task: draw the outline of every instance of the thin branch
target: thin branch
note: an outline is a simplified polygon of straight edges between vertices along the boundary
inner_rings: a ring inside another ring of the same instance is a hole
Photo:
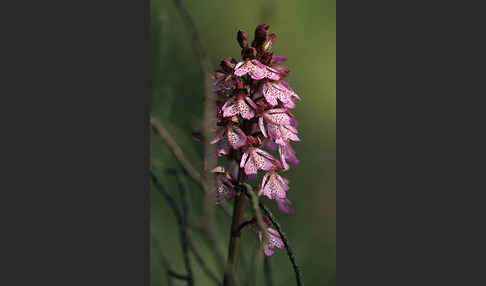
[[[154,173],[152,169],[150,169],[150,175],[153,183],[156,188],[159,192],[168,202],[173,211],[174,214],[176,218],[176,220],[179,225],[179,227],[182,223],[182,216],[175,200],[162,184],[160,182],[157,177]]]
[[[189,225],[194,227],[194,228],[202,233],[217,262],[223,270],[224,267],[224,258],[223,253],[218,244],[213,230],[211,230],[211,225],[205,224],[198,224],[188,219],[187,221]],[[196,259],[200,265],[204,268],[201,264],[200,256],[197,252],[195,248],[191,238],[190,232],[188,238],[189,248],[193,249],[192,251],[196,257]],[[206,266],[205,272],[210,276],[214,277],[210,279],[217,278]],[[186,189],[187,190],[187,183],[181,175],[179,178],[183,183]],[[185,203],[189,206],[189,201]],[[186,195],[188,193],[186,190]],[[185,198],[188,200],[188,197]]]
[[[300,271],[295,259],[295,256],[291,248],[288,240],[285,234],[282,230],[281,227],[271,212],[263,203],[259,202],[259,205],[267,217],[268,217],[279,234],[283,242],[289,258],[295,273],[297,284],[298,286],[302,286],[302,280]],[[248,197],[253,197],[248,191],[247,183],[236,187],[239,187],[239,189],[243,190]]]
[[[196,26],[183,0],[174,0],[174,2],[179,11],[184,22],[191,35],[192,46],[196,54],[200,60],[200,66],[203,73],[211,71],[211,64],[205,48],[202,41]]]
[[[176,278],[182,280],[187,280],[187,277],[183,275],[179,274],[173,270],[172,270],[170,266],[163,250],[159,245],[158,241],[153,234],[151,234],[153,243],[155,248],[159,249],[160,254],[160,258],[162,266],[165,268],[167,275],[167,280],[168,286],[173,286],[173,283],[172,278]]]
[[[190,177],[195,181],[200,184],[202,184],[202,178],[199,172],[195,169],[194,169],[193,165],[186,156],[180,147],[163,125],[160,121],[153,117],[150,118],[150,123],[170,148],[173,153],[182,166],[187,172]]]
[[[263,241],[258,241],[258,246],[255,253],[253,266],[252,273],[253,273],[252,278],[247,280],[247,286],[254,285],[257,281],[258,277],[262,259],[263,259],[263,244],[268,241],[269,237],[267,227],[263,220],[263,219],[259,205],[259,201],[258,197],[255,193],[250,185],[245,183],[242,183],[245,194],[247,196],[251,199],[253,213],[259,230],[262,234]]]
[[[211,63],[195,24],[187,8],[182,0],[173,0],[180,13],[184,23],[191,35],[192,46],[199,59],[200,68],[203,74],[204,84],[204,99],[203,122],[204,154],[205,169],[210,170],[214,168],[217,162],[215,145],[209,143],[212,138],[216,124],[215,115],[216,110],[215,101],[212,90],[212,81],[210,73],[212,70]],[[211,204],[211,194],[215,189],[215,178],[211,172],[205,172],[204,179],[200,176],[195,176],[195,178],[200,178],[205,194],[205,200],[203,218],[203,224],[205,227],[201,229],[207,242],[213,251],[216,259],[224,269],[224,259],[222,254],[219,250],[214,229],[213,220],[213,208]],[[231,210],[225,204],[221,204],[224,211],[230,216]]]
[[[208,245],[208,247],[213,255],[216,261],[223,270],[225,265],[223,252],[220,247],[220,245],[213,234],[213,233],[209,232],[206,226],[203,228],[197,229],[200,231]]]
[[[171,270],[168,270],[168,274],[175,278],[179,279],[180,280],[189,281],[189,280],[188,276],[182,275],[175,272]]]
[[[285,234],[282,230],[281,227],[273,215],[267,207],[260,202],[260,207],[264,212],[266,216],[270,219],[273,225],[278,232],[281,238],[284,243],[289,258],[294,270],[296,278],[296,281],[298,286],[302,286],[303,285],[300,271],[295,259],[295,256],[291,248],[288,240]]]
[[[221,285],[221,283],[214,272],[207,266],[204,260],[191,239],[190,241],[189,239],[189,248],[190,250],[193,254],[196,260],[196,261],[200,266],[203,271],[211,280],[215,282],[216,285]]]
[[[267,286],[273,286],[273,279],[272,274],[271,261],[269,257],[265,256],[264,259],[264,275],[266,282]]]
[[[204,152],[204,161],[206,166],[206,170],[212,170],[216,165],[216,150],[215,145],[210,144],[216,125],[216,121],[215,114],[216,110],[215,99],[213,95],[211,74],[212,68],[211,63],[195,23],[186,6],[183,0],[173,0],[178,9],[183,21],[191,36],[192,47],[196,55],[198,56],[200,68],[204,78],[204,99],[203,122]],[[214,190],[215,182],[214,178],[210,172],[206,172],[204,181],[204,186],[206,193],[206,203],[210,202],[209,192]],[[210,214],[206,212],[206,217],[210,217]]]
[[[173,277],[187,281],[189,286],[193,286],[193,277],[192,270],[190,266],[190,262],[188,252],[190,241],[190,234],[188,230],[187,220],[189,207],[187,192],[186,193],[185,185],[180,181],[183,200],[183,210],[182,215],[179,209],[175,200],[162,184],[160,182],[152,170],[150,168],[150,175],[153,183],[156,188],[163,197],[167,200],[169,204],[172,209],[177,221],[179,228],[181,239],[181,246],[183,254],[184,263],[186,268],[187,275],[186,276],[178,274],[168,268],[167,274]],[[169,265],[168,264],[164,257],[165,265]],[[183,178],[177,178],[180,180]]]
[[[241,232],[239,232],[239,228],[243,221],[244,214],[247,198],[243,193],[239,195],[235,196],[234,210],[231,227],[230,234],[230,240],[229,244],[228,253],[227,266],[226,266],[223,284],[225,286],[235,285],[237,264],[241,238]]]
[[[201,175],[197,170],[192,167],[193,165],[187,157],[177,142],[173,138],[172,136],[160,121],[151,116],[150,123],[154,129],[158,134],[167,144],[174,155],[183,168],[187,173],[191,179],[192,179],[201,186],[206,193],[206,197],[209,197],[208,189],[206,188]],[[232,210],[230,205],[226,201],[222,201],[219,205],[222,209],[226,215],[231,216]],[[209,192],[215,189],[213,187]]]
[[[257,247],[255,248],[254,259],[252,274],[247,281],[246,286],[252,286],[257,284],[258,278],[260,274],[260,270],[263,258],[264,251],[263,250],[263,242],[257,239]]]
[[[243,228],[247,226],[255,223],[257,221],[254,219],[250,219],[252,220],[248,220],[240,224],[240,226],[238,228],[237,233],[242,233],[240,232],[244,229]]]
[[[194,281],[193,274],[190,261],[189,252],[189,241],[190,231],[187,223],[188,221],[190,206],[189,208],[190,201],[186,183],[182,175],[178,173],[176,173],[180,188],[182,199],[182,218],[180,230],[181,240],[182,238],[182,244],[183,258],[187,274],[187,284],[190,286],[194,286]]]
[[[264,223],[262,215],[260,211],[259,204],[259,200],[257,196],[254,192],[252,187],[249,184],[243,183],[242,184],[244,187],[245,194],[250,197],[252,203],[252,207],[253,211],[259,230],[262,234],[263,239],[266,243],[267,240],[268,242],[269,236],[266,224]]]

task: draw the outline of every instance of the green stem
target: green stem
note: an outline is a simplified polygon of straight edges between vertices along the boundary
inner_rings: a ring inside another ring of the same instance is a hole
[[[241,238],[241,234],[239,230],[239,226],[243,223],[243,219],[245,207],[247,199],[246,195],[242,193],[235,197],[234,209],[231,228],[229,248],[227,264],[225,273],[224,278],[223,286],[234,286],[236,282],[236,275],[238,252]]]

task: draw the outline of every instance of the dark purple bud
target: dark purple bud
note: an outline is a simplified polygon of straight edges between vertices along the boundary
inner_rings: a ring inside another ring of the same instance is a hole
[[[220,65],[222,69],[225,73],[232,73],[235,66],[236,65],[232,62],[234,61],[232,57],[228,57],[220,62]]]
[[[264,51],[269,51],[273,45],[274,40],[276,39],[276,36],[273,32],[264,43],[262,49]]]
[[[261,63],[270,67],[273,55],[274,54],[267,52],[263,52],[258,55],[260,57],[258,58]]]
[[[242,58],[245,60],[254,59],[256,57],[257,53],[256,49],[253,47],[244,47],[242,51]]]
[[[237,40],[241,48],[243,48],[247,46],[248,44],[248,38],[246,34],[243,30],[240,29],[237,34]]]
[[[268,33],[269,25],[265,24],[261,24],[255,29],[255,33],[254,40],[251,45],[257,49],[262,50],[263,45],[268,39]]]

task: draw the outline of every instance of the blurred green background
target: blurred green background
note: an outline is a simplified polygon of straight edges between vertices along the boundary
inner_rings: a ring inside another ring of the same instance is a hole
[[[288,197],[292,200],[295,213],[290,215],[279,212],[274,202],[263,199],[278,218],[292,245],[306,285],[336,285],[336,279],[336,113],[336,9],[335,0],[325,1],[224,1],[220,0],[202,1],[185,1],[199,30],[214,67],[224,58],[230,56],[240,60],[240,49],[236,41],[236,31],[244,29],[252,41],[255,27],[262,23],[270,24],[270,32],[278,34],[272,50],[277,55],[290,57],[286,64],[292,69],[287,81],[302,99],[293,112],[299,122],[299,134],[301,142],[293,144],[301,163],[284,175],[291,181]],[[188,31],[184,25],[173,1],[151,0],[151,113],[167,127],[198,169],[202,169],[202,146],[191,138],[191,133],[199,128],[202,116],[203,85],[198,61],[192,49]],[[184,272],[177,228],[174,217],[165,201],[155,189],[151,187],[150,215],[151,219],[151,233],[165,253],[174,269]],[[167,168],[180,168],[177,162],[160,137],[151,134],[151,160],[162,182],[176,198],[178,193],[175,177],[160,170]],[[295,285],[294,274],[284,250],[277,250],[272,259],[274,285]],[[250,271],[256,244],[255,235],[246,231],[243,235],[242,260],[239,269],[239,281],[245,281],[245,275]],[[151,246],[151,286],[167,285],[166,275],[161,265],[159,247]],[[219,234],[219,243],[226,256],[231,221],[219,210],[214,212]],[[201,192],[191,182],[192,213],[197,217],[201,212]],[[196,285],[215,285],[201,271],[194,262]],[[217,269],[210,249],[200,246],[201,252],[211,268]],[[195,231],[193,235],[198,247],[202,237]],[[248,285],[264,285],[262,279]],[[186,285],[182,282],[175,281],[175,285]]]

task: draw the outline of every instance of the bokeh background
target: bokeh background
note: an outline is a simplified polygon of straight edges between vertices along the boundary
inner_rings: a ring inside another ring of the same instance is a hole
[[[293,111],[299,123],[300,142],[293,144],[301,163],[285,175],[291,182],[288,197],[292,200],[295,213],[290,215],[279,212],[274,203],[265,199],[266,203],[278,218],[292,245],[306,285],[336,285],[336,72],[336,9],[335,0],[277,1],[248,0],[244,1],[228,1],[218,0],[204,1],[186,0],[186,4],[199,30],[214,67],[224,58],[230,56],[240,60],[240,48],[236,40],[236,31],[244,29],[252,41],[255,27],[262,23],[270,24],[270,31],[278,35],[272,50],[275,55],[287,56],[291,72],[287,80],[303,100]],[[151,114],[165,125],[188,155],[196,167],[202,169],[202,146],[192,138],[191,133],[199,128],[202,116],[203,83],[198,61],[192,49],[188,31],[184,25],[173,1],[151,0]],[[184,270],[175,219],[167,203],[152,187],[150,197],[151,234],[158,244],[151,247],[151,286],[167,285],[166,275],[161,265],[160,249],[166,254],[173,268],[180,272]],[[151,139],[151,162],[164,185],[177,197],[178,192],[175,178],[162,170],[180,167],[160,137],[153,135]],[[295,285],[294,274],[284,250],[278,250],[272,259],[274,285]],[[245,281],[245,275],[250,271],[256,243],[255,235],[245,231],[241,264],[239,268],[239,280]],[[217,209],[214,213],[219,235],[219,243],[226,254],[231,220]],[[201,193],[197,186],[190,183],[193,216],[197,217],[201,212]],[[194,262],[196,285],[215,285],[205,277]],[[211,269],[217,269],[210,250],[201,245],[200,250]],[[195,231],[193,235],[198,246],[202,238]],[[264,285],[262,279],[248,285]],[[175,285],[186,285],[182,282],[175,281]]]

